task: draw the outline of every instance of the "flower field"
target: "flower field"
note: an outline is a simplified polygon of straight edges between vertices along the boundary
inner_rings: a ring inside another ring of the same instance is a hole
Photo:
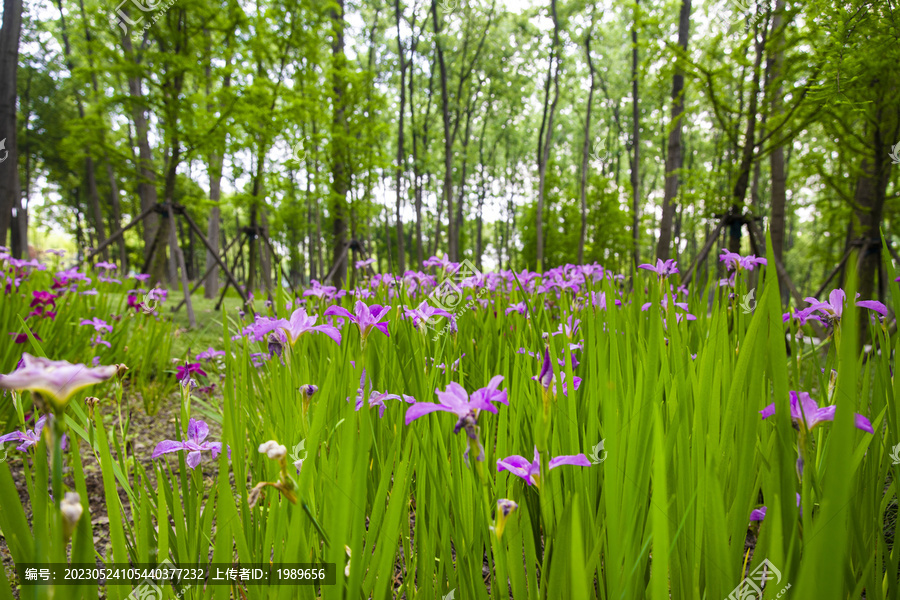
[[[358,270],[357,286],[344,292],[316,282],[297,298],[278,285],[271,302],[255,299],[241,311],[222,311],[219,345],[174,356],[174,328],[164,290],[144,289],[141,275],[127,277],[102,263],[81,271],[65,267],[61,256],[45,263],[3,257],[0,420],[7,459],[0,465],[0,518],[7,569],[0,571],[0,598],[179,598],[204,599],[375,598],[544,599],[899,598],[900,554],[895,546],[900,445],[900,391],[893,375],[897,337],[891,338],[885,305],[856,296],[854,278],[822,300],[811,298],[784,314],[777,277],[763,259],[724,252],[720,258],[731,276],[681,287],[678,266],[670,260],[619,275],[598,265],[564,266],[543,272],[462,273],[462,266],[436,257],[400,278]],[[167,419],[151,440],[135,423],[153,415]],[[241,580],[240,566],[271,570],[265,583]],[[235,572],[214,583],[209,565],[234,565]],[[892,313],[900,313],[900,293],[891,281]],[[69,579],[64,565],[83,569]]]

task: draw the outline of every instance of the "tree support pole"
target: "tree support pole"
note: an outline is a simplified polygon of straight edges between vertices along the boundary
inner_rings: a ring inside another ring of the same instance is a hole
[[[170,257],[170,267],[174,272],[176,265],[180,270],[180,274],[181,284],[187,309],[188,317],[191,328],[196,328],[196,320],[190,296],[183,252],[178,244],[178,240],[175,222],[175,216],[171,202],[167,202],[166,207],[169,223],[169,231],[170,245],[172,248],[172,254]]]

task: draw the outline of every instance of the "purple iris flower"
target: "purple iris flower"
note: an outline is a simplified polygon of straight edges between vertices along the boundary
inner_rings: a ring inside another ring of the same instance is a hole
[[[306,311],[302,306],[293,312],[289,320],[281,319],[276,322],[278,327],[284,330],[289,336],[292,345],[296,343],[300,336],[304,333],[312,331],[322,333],[329,337],[339,345],[341,342],[341,335],[337,328],[329,324],[315,325],[319,315],[307,315]]]
[[[453,315],[442,309],[430,305],[427,301],[423,301],[415,310],[404,306],[404,316],[413,320],[413,326],[418,330],[420,323],[424,322],[429,325],[435,324],[438,316],[442,316],[452,320],[454,319]]]
[[[752,510],[750,514],[750,521],[763,521],[766,515],[767,509],[766,505],[759,508]],[[799,507],[801,503],[801,498],[799,493],[796,493],[796,498],[797,506]]]
[[[183,450],[187,452],[186,463],[189,468],[193,469],[197,467],[201,460],[201,453],[207,451],[211,452],[213,460],[217,458],[222,449],[222,442],[206,442],[205,440],[209,433],[208,425],[204,421],[191,418],[189,421],[186,441],[164,440],[158,443],[150,458],[155,459],[164,454]],[[230,447],[228,453],[230,459]]]
[[[58,288],[66,285],[72,281],[84,281],[86,285],[90,285],[91,279],[75,269],[68,269],[56,273],[55,278]]]
[[[55,306],[55,301],[59,296],[48,291],[32,291],[33,299],[28,307],[33,308],[42,305],[50,305]]]
[[[455,382],[450,383],[444,391],[436,389],[435,391],[440,401],[439,403],[416,403],[407,409],[405,422],[408,426],[412,421],[428,413],[438,411],[450,412],[458,416],[458,420],[454,428],[454,435],[464,429],[468,440],[467,448],[464,454],[464,459],[467,466],[470,451],[475,450],[479,453],[475,460],[480,462],[485,460],[484,448],[480,440],[480,428],[477,423],[478,415],[482,409],[496,414],[499,409],[492,403],[497,402],[508,405],[507,391],[498,389],[504,378],[499,375],[492,378],[486,387],[479,389],[469,395],[462,386]]]
[[[512,305],[506,309],[505,314],[508,315],[513,312],[517,312],[521,315],[525,315],[527,311],[527,306],[525,302],[519,302],[519,303]]]
[[[389,337],[388,325],[388,321],[381,321],[390,311],[392,307],[388,305],[384,306],[376,304],[371,305],[367,305],[363,302],[358,300],[355,306],[355,314],[340,306],[329,306],[323,314],[327,316],[336,316],[346,318],[353,322],[358,326],[362,340],[366,339],[373,328],[377,328]]]
[[[253,341],[262,341],[266,339],[269,333],[281,327],[287,327],[291,324],[287,320],[255,315],[255,321],[247,326],[242,330],[242,334],[249,337]]]
[[[21,442],[16,449],[20,451],[25,451],[30,447],[39,443],[42,431],[47,419],[46,414],[37,420],[33,430],[16,431],[0,436],[0,444],[4,444],[8,442]]]
[[[54,320],[57,313],[53,311],[46,310],[47,306],[39,306],[29,313],[27,318],[38,316],[44,318],[48,318]]]
[[[370,258],[365,260],[356,261],[355,266],[356,269],[364,269],[369,266],[375,263],[375,258]]]
[[[103,320],[96,317],[89,320],[85,319],[80,322],[80,325],[89,325],[94,327],[96,332],[102,333],[104,331],[111,332],[113,328]]]
[[[447,254],[444,254],[443,258],[438,258],[437,256],[433,256],[423,261],[423,267],[427,268],[430,267],[440,267],[446,269],[452,264],[449,260]]]
[[[814,311],[818,311],[825,315],[833,321],[839,321],[842,315],[846,294],[842,289],[839,288],[832,291],[829,296],[829,301],[825,302],[821,302],[811,296],[804,299],[812,305],[807,310]],[[857,301],[856,306],[874,311],[884,317],[887,317],[887,309],[883,303],[877,301],[867,300],[865,301]],[[855,295],[858,299],[859,294]]]
[[[200,363],[189,363],[177,366],[177,371],[176,380],[183,382],[188,379],[194,374],[204,375],[202,376],[207,377],[209,376],[202,370]]]
[[[544,389],[545,394],[551,394],[556,395],[556,388],[555,377],[552,363],[550,359],[549,348],[545,346],[545,349],[541,371],[537,376],[533,376],[532,379],[538,381]],[[561,375],[563,394],[567,396],[567,386],[565,380],[565,372],[562,370]],[[580,377],[574,376],[574,389],[578,389],[582,381]]]
[[[149,274],[136,274],[132,276],[136,281],[143,282],[150,279],[151,275]]]
[[[162,303],[166,302],[168,293],[168,290],[160,288],[155,288],[150,290],[147,294],[147,301],[156,301]]]
[[[82,364],[73,364],[66,361],[54,361],[41,357],[35,357],[27,353],[23,353],[20,367],[15,371],[6,375],[0,375],[0,388],[22,390],[28,390],[46,395],[59,407],[64,405],[74,393],[83,388],[107,380],[117,373],[117,368],[113,365],[92,368]]]
[[[806,325],[809,320],[816,320],[822,323],[822,319],[818,315],[814,314],[816,309],[812,306],[799,310],[791,312],[791,311],[783,314],[783,322],[788,322],[791,318],[796,319],[801,326]]]
[[[676,314],[676,319],[680,322],[681,318],[685,318],[689,321],[695,321],[696,317],[688,312],[689,308],[688,303],[682,302],[673,302],[673,304],[676,308],[680,309],[686,313],[685,315]],[[663,311],[667,311],[669,294],[665,294],[660,302],[660,306],[662,307]],[[641,310],[646,312],[652,304],[651,301],[642,305]]]
[[[762,521],[765,517],[767,509],[766,505],[761,507],[762,508],[752,510],[750,514],[750,521]]]
[[[799,424],[805,422],[807,430],[811,430],[820,423],[827,421],[834,421],[836,405],[821,407],[812,399],[808,393],[791,391],[790,395],[791,419]],[[855,426],[859,429],[874,435],[873,428],[869,419],[862,415],[855,413]],[[772,403],[759,412],[764,420],[775,413],[775,404]]]
[[[95,268],[107,271],[110,270],[116,270],[117,266],[112,263],[103,261],[105,262],[98,262],[95,266]]]
[[[533,461],[529,462],[526,458],[518,455],[513,455],[497,461],[497,472],[507,471],[523,479],[527,485],[539,487],[540,471],[540,455],[535,445]],[[559,466],[566,465],[590,467],[591,463],[583,453],[575,455],[564,455],[552,458],[549,462],[549,469],[551,470]]]
[[[648,264],[642,264],[637,267],[639,268],[655,272],[660,278],[664,278],[670,275],[679,273],[675,259],[669,259],[665,261],[658,259],[656,265]]]
[[[458,421],[454,429],[454,433],[458,433],[466,424],[467,417],[477,418],[480,409],[497,414],[498,408],[492,403],[497,402],[509,405],[507,391],[497,389],[505,377],[498,375],[489,380],[488,386],[475,391],[470,396],[461,385],[455,382],[451,382],[444,391],[436,389],[435,392],[439,398],[439,403],[416,402],[406,410],[405,424],[409,425],[413,421],[427,414],[437,411],[449,412],[457,415]]]
[[[463,353],[461,356],[452,363],[449,368],[451,372],[458,371],[461,359],[467,354]],[[447,366],[443,363],[438,364],[434,365],[434,359],[430,357],[425,359],[430,362],[433,366],[442,370],[442,374],[447,372]]]
[[[210,360],[216,357],[221,356],[225,356],[225,351],[218,351],[211,347],[210,347],[205,351],[201,352],[195,357],[199,360]]]
[[[17,269],[21,270],[27,267],[35,268],[41,271],[46,270],[47,266],[42,264],[36,259],[28,259],[30,260],[10,258],[8,260],[9,264],[13,266]]]
[[[416,401],[412,396],[391,394],[384,392],[379,392],[372,389],[373,385],[371,379],[369,380],[368,391],[366,393],[366,370],[363,369],[359,387],[357,391],[355,402],[355,408],[358,412],[367,400],[370,407],[379,406],[379,418],[382,418],[386,407],[383,400],[394,399],[404,401],[413,405]],[[351,400],[348,396],[347,401]]]
[[[10,332],[7,334],[15,336],[14,341],[15,344],[21,344],[25,343],[29,341],[28,335],[25,333],[17,334],[14,332]],[[37,341],[43,341],[41,337],[37,334],[32,331],[32,333]]]
[[[337,291],[336,287],[332,286],[322,286],[318,280],[311,280],[312,288],[304,291],[302,295],[305,297],[314,296],[320,298],[330,298],[334,297]]]
[[[745,257],[723,248],[722,253],[719,257],[719,262],[725,262],[727,270],[734,271],[746,270],[750,271],[754,270],[757,265],[767,265],[767,259],[763,258],[759,258],[754,255],[749,255]]]
[[[565,323],[561,323],[556,331],[551,334],[554,336],[564,333],[570,339],[575,337],[578,333],[581,321],[580,319],[576,319],[573,315],[570,315]]]
[[[101,334],[98,334],[92,338],[91,337],[90,343],[92,347],[99,345],[103,345],[107,347],[107,348],[111,348],[111,343],[103,339]]]

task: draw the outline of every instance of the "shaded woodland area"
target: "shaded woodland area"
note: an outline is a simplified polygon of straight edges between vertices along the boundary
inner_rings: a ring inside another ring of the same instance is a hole
[[[799,289],[811,293],[832,273],[842,281],[850,249],[861,250],[857,267],[863,297],[884,297],[881,253],[890,250],[898,196],[895,165],[900,161],[900,53],[896,7],[890,2],[689,1],[592,3],[557,0],[530,4],[418,1],[208,3],[186,0],[169,3],[5,0],[0,41],[0,133],[9,156],[0,163],[0,243],[22,258],[46,231],[66,232],[81,257],[140,214],[148,217],[97,255],[132,271],[147,266],[155,281],[177,283],[169,246],[178,239],[188,280],[206,276],[205,295],[215,297],[224,278],[214,256],[181,220],[174,236],[157,204],[183,207],[250,290],[272,286],[277,263],[297,287],[333,272],[338,286],[360,253],[344,251],[349,240],[359,240],[381,272],[401,273],[433,255],[470,260],[481,268],[549,268],[558,264],[593,262],[618,270],[658,257],[693,263],[711,236],[733,251],[758,251],[742,222],[770,229],[775,254]],[[715,270],[715,249],[697,272]]]

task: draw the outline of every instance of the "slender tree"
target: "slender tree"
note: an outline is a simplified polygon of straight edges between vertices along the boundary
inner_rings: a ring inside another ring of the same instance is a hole
[[[561,64],[561,53],[559,37],[560,30],[558,17],[556,0],[552,0],[550,9],[553,25],[553,39],[548,66],[548,71],[544,91],[544,102],[543,115],[538,140],[538,154],[537,159],[539,174],[536,225],[536,257],[538,270],[542,270],[544,259],[543,217],[545,197],[546,173],[552,143],[554,119],[559,96],[559,75]],[[552,103],[550,99],[551,81],[554,89]]]
[[[675,61],[675,70],[673,75],[671,120],[666,159],[664,198],[660,226],[660,234],[657,246],[657,258],[664,260],[669,259],[674,216],[676,209],[675,201],[678,194],[679,180],[679,172],[683,164],[683,149],[682,136],[684,105],[684,69],[682,56],[678,54]],[[679,51],[686,54],[688,42],[691,10],[691,0],[682,0],[679,17],[678,38]]]
[[[633,249],[632,256],[635,266],[640,262],[640,120],[639,97],[639,62],[638,29],[640,21],[640,0],[635,0],[634,13],[631,32],[632,42],[632,67],[631,72],[632,94],[632,149],[630,179],[632,191],[632,239]]]
[[[0,245],[6,245],[7,230],[10,226],[12,213],[16,211],[18,231],[13,237],[18,243],[13,245],[14,256],[21,257],[27,253],[27,216],[22,205],[18,166],[16,97],[17,99],[17,72],[19,60],[19,44],[22,21],[22,0],[4,0],[3,20],[0,29],[0,139],[3,143],[0,152],[0,157],[3,161],[0,165]]]
[[[594,14],[592,11],[591,24],[584,39],[586,59],[589,68],[590,84],[586,106],[584,129],[584,138],[582,150],[580,193],[581,204],[580,209],[581,222],[579,240],[577,260],[579,264],[583,263],[588,220],[587,197],[587,179],[591,142],[590,132],[593,101],[596,83],[595,68],[591,54],[591,39],[594,28]]]

